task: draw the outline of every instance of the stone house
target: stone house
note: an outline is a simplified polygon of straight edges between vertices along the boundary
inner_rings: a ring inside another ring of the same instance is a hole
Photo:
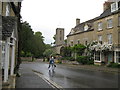
[[[20,30],[20,18],[21,18],[20,14],[21,2],[0,2],[1,7],[0,8],[1,12],[0,13],[1,24],[0,22],[2,29],[1,27],[0,37],[1,35],[0,42],[0,55],[2,74],[2,79],[3,87],[6,87],[15,88],[15,75],[16,77],[15,72],[16,74],[15,69],[18,64],[19,63],[17,59],[18,53],[18,30]]]
[[[101,62],[105,62],[106,64],[110,62],[120,63],[120,1],[118,2],[106,2],[102,5],[104,6],[103,9],[104,9],[102,14],[101,15],[90,20],[86,21],[82,23],[80,23],[80,19],[76,19],[76,26],[73,28],[72,28],[70,32],[67,36],[67,46],[72,46],[76,44],[83,44],[87,46],[87,45],[91,45],[90,48],[90,49],[94,51],[94,63],[97,64],[101,64]],[[96,42],[96,44],[94,45],[91,44],[94,43]]]

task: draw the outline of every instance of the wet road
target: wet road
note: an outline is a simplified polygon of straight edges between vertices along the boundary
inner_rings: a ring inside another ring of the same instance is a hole
[[[32,62],[34,63],[22,64],[21,67],[25,65],[26,66],[32,69],[33,70],[40,72],[41,74],[53,81],[57,84],[63,87],[64,88],[118,88],[118,75],[116,74],[103,72],[99,72],[95,71],[85,70],[78,68],[79,69],[70,66],[66,66],[61,64],[62,65],[57,65],[57,66],[54,73],[53,72],[49,72],[48,69],[48,64],[41,62]]]

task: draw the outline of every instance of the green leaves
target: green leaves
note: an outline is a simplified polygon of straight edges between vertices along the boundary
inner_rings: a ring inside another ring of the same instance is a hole
[[[22,25],[22,30],[18,33],[20,34],[20,38],[19,42],[22,42],[20,43],[21,49],[22,51],[21,56],[28,56],[41,57],[43,56],[43,53],[45,49],[45,45],[43,41],[44,41],[44,37],[43,37],[41,32],[35,32],[35,35],[34,32],[32,30],[30,25],[28,24],[30,23],[24,22]],[[24,51],[24,55],[23,54]]]
[[[72,48],[71,46],[72,51],[76,53],[82,55],[80,54],[84,53],[84,51],[86,48],[87,47],[81,44],[78,44],[74,45]]]

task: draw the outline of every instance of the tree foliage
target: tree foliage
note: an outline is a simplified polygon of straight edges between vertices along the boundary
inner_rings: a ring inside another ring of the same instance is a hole
[[[21,51],[22,49],[21,54],[22,57],[24,51],[24,56],[28,56],[41,57],[43,56],[43,53],[45,49],[44,37],[43,37],[41,32],[35,32],[35,34],[32,30],[30,25],[26,22],[25,21],[22,25],[22,30],[20,32],[21,38],[20,43],[21,41]]]
[[[77,55],[82,55],[83,54],[85,49],[86,49],[86,46],[85,46],[81,44],[77,44],[75,45],[72,47],[71,47],[73,52],[79,54]]]

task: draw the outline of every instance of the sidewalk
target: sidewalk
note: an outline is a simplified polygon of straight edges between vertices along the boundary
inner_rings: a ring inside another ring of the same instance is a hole
[[[35,74],[30,67],[27,67],[21,64],[20,71],[21,76],[19,77],[17,77],[16,86],[16,88],[40,88],[45,89],[43,88],[48,88],[53,90],[54,88],[46,82],[40,77]]]
[[[64,65],[66,65],[76,68],[89,70],[94,71],[99,71],[103,72],[116,73],[120,73],[120,69],[118,68],[113,68],[105,66],[101,66],[93,65],[85,65],[75,64],[75,62],[71,63],[64,63]]]

